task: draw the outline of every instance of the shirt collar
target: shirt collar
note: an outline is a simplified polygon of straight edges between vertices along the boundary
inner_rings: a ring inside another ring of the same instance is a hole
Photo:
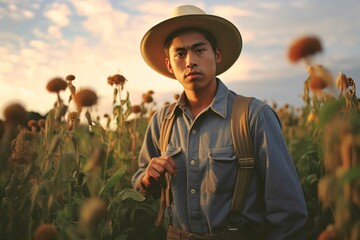
[[[215,113],[216,113],[222,117],[225,118],[227,117],[227,106],[229,91],[227,87],[225,85],[221,80],[217,78],[216,80],[217,82],[217,90],[214,98],[208,108],[209,108]],[[180,110],[184,111],[186,106],[185,97],[185,92],[183,92],[177,102],[175,103],[176,105],[172,110],[166,117],[168,118],[172,117],[177,109],[182,109]]]

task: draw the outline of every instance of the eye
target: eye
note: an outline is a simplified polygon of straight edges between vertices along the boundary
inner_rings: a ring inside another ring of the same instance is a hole
[[[198,48],[200,49],[196,49],[195,51],[197,55],[199,55],[203,54],[206,50],[205,48]]]
[[[183,51],[177,51],[177,53],[176,51],[174,55],[175,57],[176,58],[183,58],[185,56],[185,52]]]

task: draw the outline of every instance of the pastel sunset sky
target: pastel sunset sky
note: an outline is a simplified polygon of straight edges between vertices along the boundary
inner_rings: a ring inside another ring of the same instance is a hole
[[[219,76],[232,90],[244,95],[251,95],[263,100],[274,101],[281,105],[286,103],[301,105],[302,85],[307,75],[305,63],[292,64],[287,59],[287,48],[293,40],[304,35],[318,36],[322,43],[324,52],[318,55],[315,60],[327,67],[336,77],[339,71],[353,78],[358,85],[360,73],[360,1],[352,0],[257,0],[237,0],[186,1],[100,0],[0,0],[0,119],[5,106],[13,102],[20,102],[30,111],[37,111],[43,114],[50,110],[57,97],[46,90],[46,83],[54,77],[65,77],[69,74],[76,75],[74,85],[78,88],[94,88],[100,98],[97,107],[98,112],[112,112],[112,87],[107,84],[107,77],[118,73],[124,75],[128,81],[125,86],[133,104],[139,104],[143,93],[153,89],[155,101],[160,104],[164,101],[173,101],[172,96],[176,93],[181,93],[181,86],[177,81],[168,79],[158,74],[148,67],[141,57],[139,45],[142,37],[149,28],[170,16],[172,9],[179,5],[188,4],[196,5],[208,13],[225,17],[234,23],[242,34],[244,45],[240,57],[231,69]],[[69,93],[64,92],[62,96],[67,100]]]

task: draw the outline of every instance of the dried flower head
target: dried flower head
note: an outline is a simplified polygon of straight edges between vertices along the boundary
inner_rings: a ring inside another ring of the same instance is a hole
[[[28,127],[30,128],[37,127],[38,126],[37,121],[32,119],[33,120],[29,120],[28,123]]]
[[[96,104],[98,99],[97,95],[93,90],[89,89],[83,89],[79,91],[76,94],[74,99],[78,107],[88,107],[92,106]]]
[[[89,227],[93,227],[95,226],[106,216],[107,212],[107,207],[105,203],[102,199],[94,197],[89,199],[83,204],[83,205],[80,212],[80,222]]]
[[[174,97],[175,100],[177,101],[180,97],[180,95],[179,94],[175,94]]]
[[[149,103],[153,102],[153,97],[151,95],[145,94],[143,97],[143,102],[145,103]]]
[[[75,111],[71,111],[70,113],[69,111],[67,118],[68,116],[67,126],[69,131],[73,131],[76,126],[80,123],[80,120],[79,113]]]
[[[304,36],[306,37],[299,38],[294,41],[290,46],[288,52],[288,59],[292,62],[297,62],[302,59],[310,56],[322,51],[322,48],[320,40],[316,37],[312,36]]]
[[[50,224],[44,224],[46,223],[42,224],[35,230],[34,237],[35,240],[52,240],[57,239],[58,233],[54,225]]]
[[[39,119],[37,122],[38,126],[42,129],[46,128],[45,127],[46,122],[45,119]]]
[[[140,113],[141,111],[141,106],[139,105],[133,105],[132,108],[132,112],[135,113]]]
[[[152,90],[148,90],[147,94],[150,95],[154,94],[154,91]]]
[[[32,162],[37,156],[36,148],[36,143],[37,137],[36,133],[31,132],[26,130],[23,130],[19,132],[19,133],[12,143],[10,160],[12,163],[19,164],[27,164]]]
[[[18,103],[14,103],[7,106],[4,111],[4,117],[6,121],[7,122],[11,124],[16,125],[26,123],[28,116],[28,114],[24,107],[20,104]]]
[[[67,81],[71,81],[75,80],[75,76],[70,74],[71,75],[67,75],[66,78]]]
[[[79,113],[75,111],[72,111],[68,113],[68,120],[79,120]]]
[[[55,77],[57,78],[54,78],[48,82],[46,87],[49,92],[55,92],[57,93],[66,89],[68,85],[66,81],[59,77]]]
[[[107,80],[108,80],[108,84],[112,85],[111,86],[115,85],[119,85],[119,86],[123,87],[126,81],[127,81],[125,77],[124,76],[119,74],[116,74],[112,76],[109,76]]]
[[[312,76],[309,81],[309,88],[314,92],[316,92],[321,90],[327,87],[327,81],[323,78],[320,76]]]

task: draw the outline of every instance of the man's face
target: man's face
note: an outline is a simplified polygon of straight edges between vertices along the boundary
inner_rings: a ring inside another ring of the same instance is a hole
[[[216,49],[214,52],[210,43],[204,36],[202,33],[195,31],[188,31],[190,32],[185,32],[173,39],[170,45],[169,52],[169,56],[165,61],[169,72],[173,73],[178,81],[183,85],[185,91],[189,90],[192,91],[200,91],[206,89],[211,83],[215,83],[216,71],[216,64],[221,61],[221,54],[220,49]]]

